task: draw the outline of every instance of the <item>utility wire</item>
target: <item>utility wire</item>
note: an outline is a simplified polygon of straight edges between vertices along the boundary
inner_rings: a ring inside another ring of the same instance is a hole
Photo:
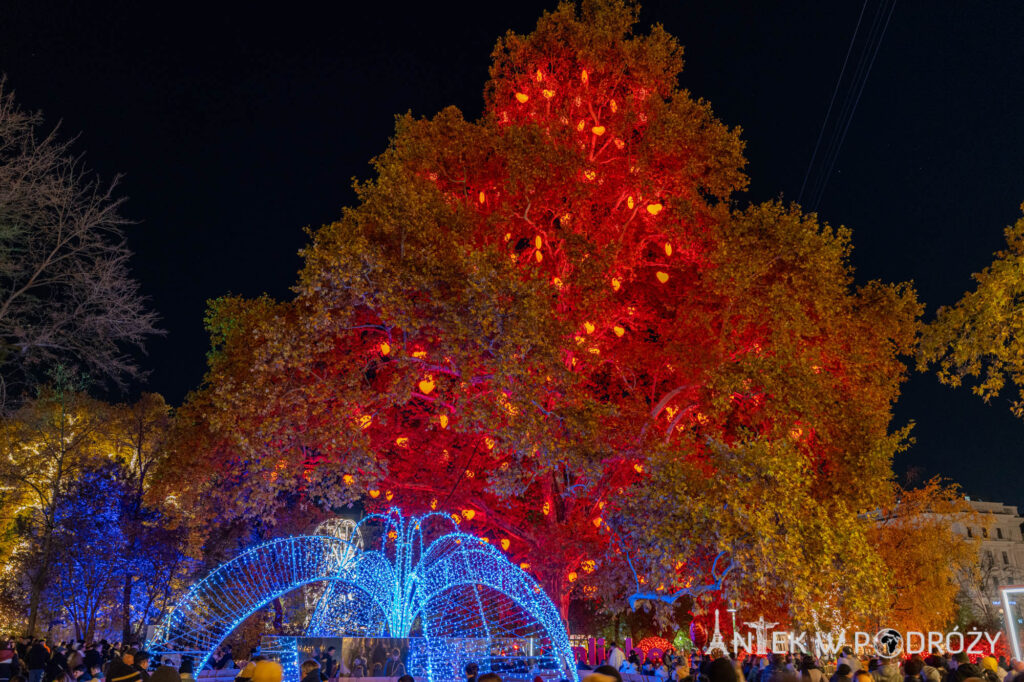
[[[850,43],[848,47],[840,73],[830,100],[828,108],[816,141],[814,149],[798,195],[798,203],[802,202],[803,194],[806,186],[830,117],[844,75],[859,31],[867,4],[867,0],[864,0]]]
[[[798,198],[801,202],[810,185],[806,207],[812,211],[816,210],[821,201],[865,87],[870,72],[875,62],[896,5],[896,0],[891,3],[886,11],[887,0],[882,0],[876,12],[845,96],[819,165],[819,172],[814,174],[814,164],[820,150],[820,145],[828,128],[829,118],[834,106],[862,20],[867,0],[862,10],[827,113]]]

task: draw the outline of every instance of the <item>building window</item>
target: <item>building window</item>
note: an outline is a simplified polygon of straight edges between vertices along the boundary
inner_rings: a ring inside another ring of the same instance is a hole
[[[989,535],[987,527],[982,529],[983,536],[984,538],[988,538]]]
[[[998,540],[999,539],[1003,539],[1003,533],[1001,528],[996,528]]]
[[[1009,560],[1007,552],[1003,551],[1005,552],[1002,552],[1002,556],[1004,565],[1008,565],[1009,564]]]
[[[973,534],[972,529],[971,527],[967,527],[967,535],[969,538],[973,538]]]

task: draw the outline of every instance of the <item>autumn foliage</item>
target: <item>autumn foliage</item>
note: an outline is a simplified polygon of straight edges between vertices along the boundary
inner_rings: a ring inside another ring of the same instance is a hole
[[[867,543],[870,524],[860,513],[890,500],[891,459],[903,436],[890,430],[891,409],[906,369],[900,357],[913,351],[919,307],[911,287],[874,282],[857,286],[849,264],[850,234],[778,202],[734,209],[734,195],[746,186],[740,132],[716,120],[709,105],[679,88],[683,49],[659,27],[635,33],[635,9],[618,2],[587,2],[545,14],[530,35],[507,34],[495,48],[482,118],[469,122],[453,107],[425,120],[402,115],[388,149],[373,161],[374,178],[357,184],[358,202],[337,221],[312,232],[292,301],[230,297],[212,302],[207,321],[212,339],[209,374],[180,413],[175,471],[193,481],[196,500],[214,501],[220,514],[274,519],[301,510],[338,510],[348,503],[448,511],[538,575],[564,607],[573,590],[619,600],[637,586],[624,561],[628,553],[645,588],[669,592],[696,580],[720,550],[736,562],[727,590],[754,603],[773,600],[801,619],[817,604],[865,611],[878,605],[888,585],[880,560]],[[855,567],[836,559],[843,548],[862,542],[868,555]]]

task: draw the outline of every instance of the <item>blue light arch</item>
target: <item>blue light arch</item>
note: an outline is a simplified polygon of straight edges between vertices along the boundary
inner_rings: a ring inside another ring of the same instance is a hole
[[[159,626],[148,647],[159,653],[192,654],[200,670],[217,647],[238,624],[277,597],[312,582],[329,581],[308,624],[307,635],[320,637],[359,636],[422,637],[425,644],[420,661],[431,681],[461,679],[461,663],[476,659],[482,671],[507,671],[511,661],[540,660],[568,680],[578,681],[573,655],[557,609],[535,580],[482,538],[458,531],[450,516],[437,513],[407,518],[394,508],[386,514],[370,515],[359,524],[351,537],[359,543],[324,535],[300,536],[272,541],[253,548],[226,563],[191,589]],[[378,540],[359,547],[374,534]]]

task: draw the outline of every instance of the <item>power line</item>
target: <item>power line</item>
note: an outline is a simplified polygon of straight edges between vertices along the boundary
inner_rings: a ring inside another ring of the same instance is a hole
[[[830,116],[852,51],[859,31],[867,4],[867,0],[864,0],[850,43],[848,47],[840,73],[830,100],[829,105],[818,136],[816,142],[798,197],[798,203],[802,202],[803,194],[820,146]]]
[[[876,12],[852,77],[830,135],[826,150],[819,163],[818,172],[814,173],[814,164],[833,108],[835,98],[842,85],[842,79],[847,67],[845,60],[824,122],[798,200],[802,200],[810,180],[810,190],[806,207],[812,211],[816,210],[822,199],[855,112],[865,88],[868,77],[875,62],[896,5],[896,0],[887,6],[887,0],[882,0]],[[864,6],[847,55],[848,60],[860,26],[864,11]]]

